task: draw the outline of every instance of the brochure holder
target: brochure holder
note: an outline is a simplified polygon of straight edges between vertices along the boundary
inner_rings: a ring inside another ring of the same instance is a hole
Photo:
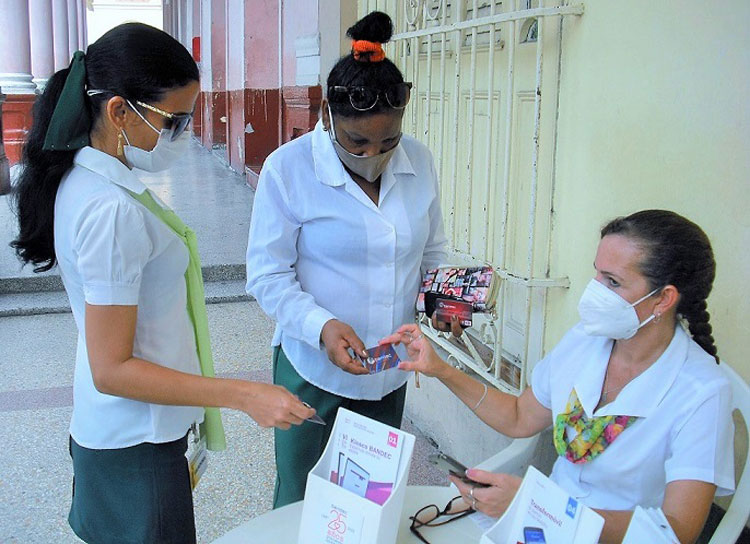
[[[375,421],[340,407],[326,448],[321,458],[308,475],[299,535],[298,544],[391,544],[396,541],[402,512],[415,438],[410,434]],[[402,443],[397,476],[388,499],[380,505],[330,481],[331,456],[338,453],[333,441],[345,415],[365,422],[368,426],[384,428],[397,435]]]
[[[604,524],[604,519],[594,511],[572,498],[563,490],[534,467],[530,465],[521,486],[504,514],[482,537],[480,544],[514,544],[518,542],[556,544],[597,544]]]

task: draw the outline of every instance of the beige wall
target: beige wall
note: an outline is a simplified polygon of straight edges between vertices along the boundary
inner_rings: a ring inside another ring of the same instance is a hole
[[[750,18],[750,1],[737,0],[715,3],[701,0],[608,2],[596,0],[586,2],[584,16],[565,18],[551,261],[551,276],[567,275],[571,281],[570,291],[552,290],[548,298],[545,349],[551,348],[578,318],[575,305],[591,274],[599,227],[612,217],[647,208],[668,208],[686,216],[704,228],[713,244],[717,265],[717,276],[708,305],[719,354],[750,382],[750,297],[747,280],[750,275],[750,107],[750,35],[746,29]]]

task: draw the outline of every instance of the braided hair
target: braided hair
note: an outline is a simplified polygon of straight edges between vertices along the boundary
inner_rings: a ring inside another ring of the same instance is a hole
[[[699,226],[674,212],[663,210],[644,210],[625,217],[616,218],[602,228],[601,237],[612,234],[619,234],[634,240],[643,250],[644,256],[639,265],[640,271],[647,279],[652,290],[668,285],[674,285],[681,297],[676,309],[678,316],[686,320],[694,341],[719,362],[710,324],[706,300],[711,290],[715,275],[715,261],[709,239]]]
[[[361,86],[384,90],[392,85],[404,82],[403,75],[397,66],[387,58],[376,61],[371,61],[374,52],[363,52],[358,54],[359,59],[355,58],[354,52],[340,58],[330,72],[327,79],[327,86],[329,90],[327,96],[332,112],[343,117],[358,117],[371,115],[385,111],[390,111],[390,107],[380,99],[372,110],[358,111],[351,106],[347,97],[338,93],[331,93],[330,89],[335,86],[343,86],[348,87]],[[391,19],[387,14],[379,11],[373,11],[358,21],[347,30],[347,36],[356,41],[363,40],[383,44],[389,41],[393,33],[393,27]]]

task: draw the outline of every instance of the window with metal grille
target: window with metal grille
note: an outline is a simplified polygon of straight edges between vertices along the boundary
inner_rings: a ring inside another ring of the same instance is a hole
[[[582,14],[582,5],[546,7],[543,0],[359,0],[360,17],[376,8],[391,15],[396,30],[386,52],[413,84],[412,101],[404,116],[404,131],[413,134],[432,149],[441,181],[443,213],[451,251],[451,264],[491,264],[503,281],[495,312],[474,316],[474,326],[459,340],[432,330],[425,320],[426,333],[446,350],[453,363],[473,370],[498,387],[517,394],[525,388],[528,362],[535,363],[542,355],[546,293],[551,288],[568,287],[567,278],[549,276],[549,244],[551,227],[557,116],[563,17]]]

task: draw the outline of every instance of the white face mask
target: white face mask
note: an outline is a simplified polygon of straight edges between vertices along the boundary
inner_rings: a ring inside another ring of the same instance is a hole
[[[337,155],[343,164],[353,172],[367,180],[368,182],[373,183],[377,181],[384,171],[393,154],[398,146],[398,143],[392,148],[382,153],[371,156],[364,156],[356,155],[348,151],[338,142],[335,131],[332,112],[329,105],[328,109],[330,124],[330,134],[333,145]]]
[[[653,314],[641,323],[635,310],[635,306],[660,290],[656,289],[631,304],[627,301],[595,279],[592,279],[587,286],[578,304],[578,309],[584,330],[588,335],[599,336],[615,339],[628,339],[633,337],[639,329],[654,319],[655,315]]]
[[[153,150],[147,151],[131,144],[123,128],[122,133],[127,144],[123,148],[126,161],[131,167],[150,172],[159,172],[165,170],[186,154],[190,139],[189,131],[185,131],[172,142],[171,137],[172,132],[168,129],[158,130],[143,116],[134,108],[133,109],[149,127],[160,135]]]

